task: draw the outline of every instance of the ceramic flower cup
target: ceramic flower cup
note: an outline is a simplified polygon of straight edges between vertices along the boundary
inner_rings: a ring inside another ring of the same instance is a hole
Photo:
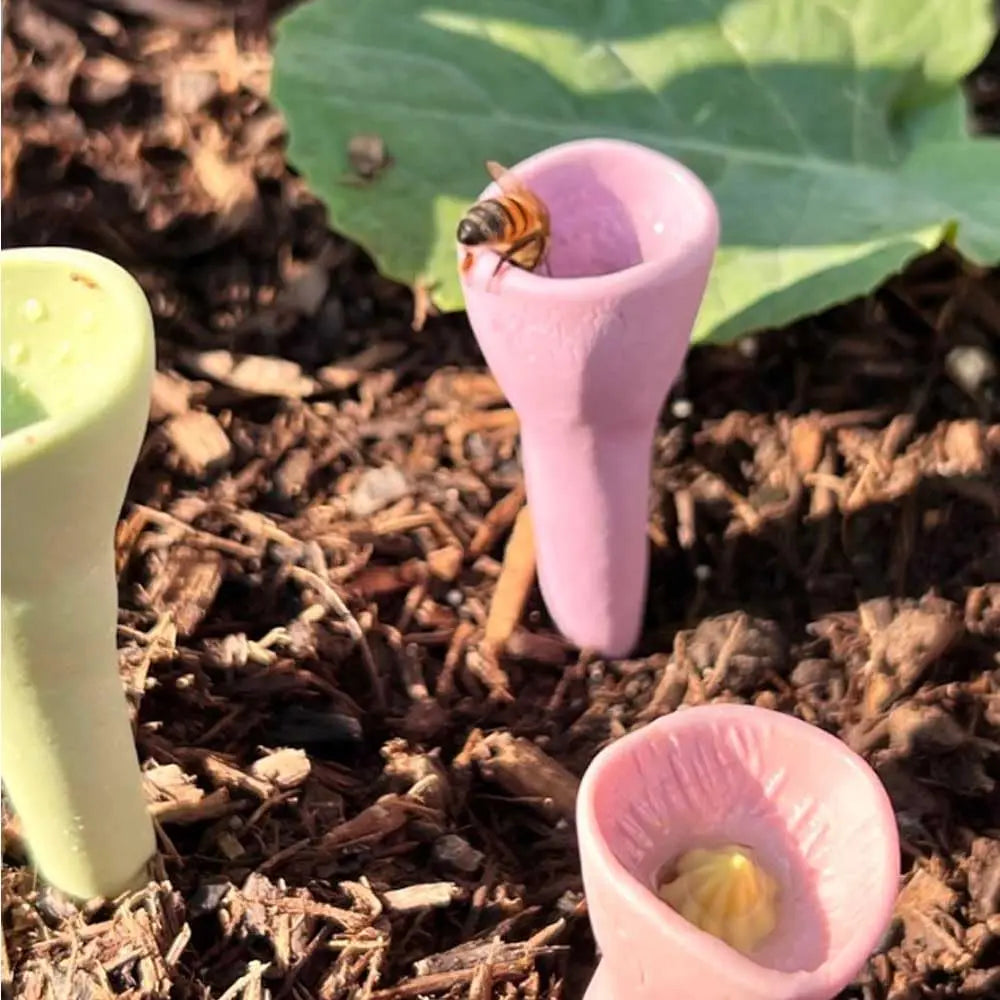
[[[494,277],[497,255],[480,251],[462,283],[469,320],[488,364],[519,417],[525,484],[535,532],[540,587],[554,622],[571,641],[611,656],[627,654],[638,638],[645,600],[648,562],[647,531],[651,451],[658,414],[681,365],[707,281],[718,238],[718,216],[709,192],[693,173],[663,154],[630,142],[590,138],[552,147],[510,167],[549,207],[553,232],[546,265],[534,272],[506,266]],[[499,188],[491,184],[480,197],[496,196]]]
[[[750,706],[716,705],[680,710],[622,738],[600,753],[583,778],[577,806],[578,831],[584,883],[592,926],[602,959],[586,1000],[832,1000],[856,976],[890,923],[899,879],[899,845],[893,810],[883,787],[867,764],[836,737],[791,716]],[[690,849],[733,843],[747,846],[778,885],[775,929],[747,955],[693,925],[659,898],[657,891],[665,868]]]
[[[114,528],[146,425],[154,356],[153,328],[149,307],[136,281],[116,264],[92,253],[62,247],[4,250],[0,256],[2,297],[2,775],[35,863],[46,880],[74,897],[112,896],[141,882],[155,844],[116,662],[117,595],[113,543]]]

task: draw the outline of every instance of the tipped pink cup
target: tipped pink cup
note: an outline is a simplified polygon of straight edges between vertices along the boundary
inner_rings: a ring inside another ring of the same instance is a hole
[[[533,273],[506,264],[494,278],[498,255],[482,250],[462,282],[469,321],[488,364],[519,417],[526,490],[534,527],[540,587],[552,618],[563,634],[576,644],[612,656],[626,655],[638,639],[645,600],[648,566],[647,525],[652,442],[659,412],[682,364],[718,241],[718,215],[709,191],[693,173],[666,155],[630,142],[590,138],[551,147],[509,168],[548,204],[553,235],[546,262]],[[480,197],[496,196],[500,189],[491,184]]]
[[[743,705],[714,705],[680,710],[618,740],[599,754],[583,777],[577,805],[578,836],[590,919],[602,959],[585,1000],[830,1000],[856,977],[890,923],[900,875],[898,836],[891,802],[874,772],[840,740],[814,726],[778,712]],[[663,869],[693,847],[716,847],[729,843],[746,845],[779,884],[778,921],[770,936],[748,957],[685,920],[655,894]]]

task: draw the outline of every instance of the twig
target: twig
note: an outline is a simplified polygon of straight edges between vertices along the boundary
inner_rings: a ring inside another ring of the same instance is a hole
[[[135,509],[140,510],[149,520],[163,527],[179,529],[189,537],[189,541],[242,559],[257,560],[261,554],[254,548],[194,527],[166,512],[136,503]]]
[[[435,695],[439,701],[447,701],[453,695],[455,687],[455,674],[459,665],[462,661],[467,647],[475,631],[475,626],[469,622],[460,622],[454,630],[443,662],[443,666],[435,687]]]
[[[468,551],[470,558],[474,559],[490,550],[506,528],[513,523],[525,500],[524,486],[520,484],[505,496],[487,513],[469,545]]]
[[[161,824],[188,824],[221,817],[231,812],[241,811],[243,803],[231,801],[227,788],[220,788],[195,802],[181,801],[183,802],[168,801],[150,804],[149,809],[152,816]]]
[[[415,978],[393,987],[375,992],[371,996],[371,1000],[415,1000],[425,995],[439,993],[469,984],[476,973],[476,969],[463,969]],[[491,976],[495,982],[516,980],[529,972],[528,962],[520,962],[506,963],[492,967]]]
[[[347,626],[349,635],[358,645],[368,674],[378,708],[384,710],[386,702],[383,683],[365,634],[358,621],[334,587],[317,573],[302,566],[294,566],[289,569],[289,575],[298,582],[306,584],[316,591],[320,597],[338,616]]]
[[[259,984],[265,971],[269,968],[271,963],[263,963],[255,959],[250,961],[247,972],[233,983],[219,998],[219,1000],[233,1000],[252,985]]]
[[[711,698],[721,690],[733,656],[739,643],[747,631],[749,620],[747,615],[741,612],[737,616],[719,652],[711,671],[705,679],[704,691],[706,698]]]
[[[522,615],[534,582],[536,567],[534,537],[529,508],[525,505],[519,512],[505,550],[502,572],[494,591],[485,628],[485,641],[496,650],[501,650],[519,622]]]

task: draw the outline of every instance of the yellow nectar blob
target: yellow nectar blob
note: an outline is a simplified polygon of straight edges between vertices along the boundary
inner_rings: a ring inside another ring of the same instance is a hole
[[[758,865],[749,849],[735,844],[713,849],[695,848],[682,855],[675,864],[673,877],[662,882],[658,890],[659,896],[683,917],[702,930],[717,937],[744,954],[752,952],[776,928],[778,885],[774,878]]]

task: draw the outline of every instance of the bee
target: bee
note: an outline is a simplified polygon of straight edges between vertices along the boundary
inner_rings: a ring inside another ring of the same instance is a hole
[[[501,255],[493,272],[494,276],[506,261],[526,270],[533,271],[542,263],[549,245],[550,233],[550,219],[548,210],[542,200],[517,179],[514,174],[495,161],[487,161],[486,170],[502,190],[501,196],[480,201],[472,206],[459,223],[457,230],[457,241],[467,247],[486,245]],[[470,251],[464,257],[461,268],[464,274],[471,268],[474,258]]]

